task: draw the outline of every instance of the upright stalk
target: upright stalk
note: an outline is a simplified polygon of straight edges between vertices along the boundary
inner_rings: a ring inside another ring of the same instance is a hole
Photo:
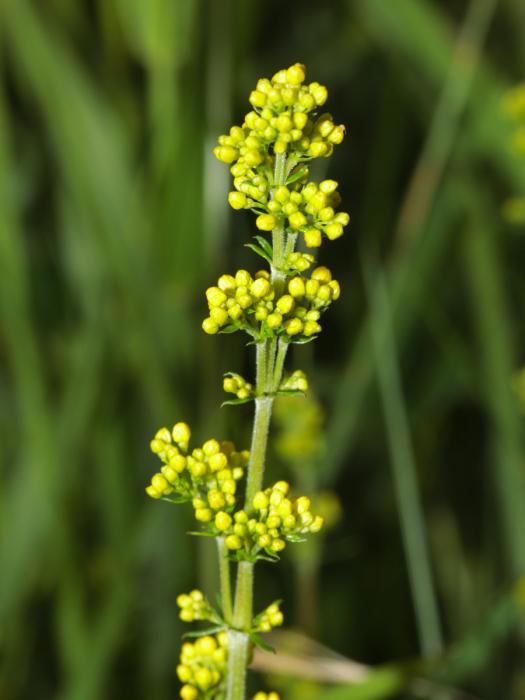
[[[230,568],[229,553],[224,541],[224,537],[218,537],[217,540],[219,569],[220,587],[222,606],[222,611],[226,622],[231,623],[233,614],[231,583]]]
[[[252,435],[250,459],[248,469],[245,508],[249,510],[255,494],[262,489],[269,429],[275,393],[281,382],[288,343],[280,341],[277,345],[272,338],[256,345],[256,388],[255,411]],[[232,628],[228,633],[228,659],[227,700],[244,700],[249,650],[249,630],[252,619],[254,576],[254,564],[250,562],[240,562],[238,567]],[[294,250],[295,235],[290,249],[287,239],[283,220],[272,230],[273,257],[271,268],[272,283],[279,294],[284,287],[285,277],[283,270],[286,255]],[[274,181],[273,191],[286,182],[286,154],[277,154],[275,158]]]
[[[339,200],[336,181],[307,182],[308,169],[295,167],[317,157],[328,156],[344,136],[344,125],[335,125],[330,115],[320,111],[327,99],[327,89],[318,83],[305,84],[305,66],[297,63],[276,73],[271,80],[261,79],[250,95],[251,109],[242,126],[235,126],[219,138],[213,154],[230,167],[235,189],[227,197],[233,209],[250,209],[257,214],[256,227],[272,234],[272,245],[257,236],[253,250],[270,262],[271,274],[261,272],[252,277],[246,269],[223,275],[206,292],[209,315],[202,321],[202,329],[209,335],[225,332],[243,331],[256,340],[256,387],[235,372],[226,373],[222,388],[238,397],[229,404],[255,400],[255,410],[249,456],[229,442],[210,438],[200,447],[190,448],[191,428],[181,420],[170,429],[162,426],[149,444],[162,463],[159,471],[153,475],[146,491],[151,498],[174,502],[190,501],[203,534],[217,538],[222,612],[198,589],[177,596],[182,621],[208,621],[225,627],[182,647],[177,673],[183,685],[180,695],[185,700],[217,700],[226,694],[227,700],[246,700],[246,670],[250,657],[250,639],[284,623],[279,604],[272,604],[253,618],[254,565],[259,558],[276,560],[289,543],[321,530],[324,518],[312,514],[308,496],[291,497],[289,483],[281,480],[263,490],[268,435],[274,400],[278,392],[301,393],[309,386],[303,371],[297,369],[283,384],[282,376],[289,343],[307,343],[321,333],[320,316],[340,294],[340,287],[328,268],[320,266],[303,275],[313,264],[314,256],[293,251],[300,232],[307,247],[318,248],[324,238],[336,240],[350,220],[347,212],[334,212]],[[238,561],[235,591],[233,597],[230,575],[231,559]],[[246,479],[245,503],[239,503],[240,481]]]

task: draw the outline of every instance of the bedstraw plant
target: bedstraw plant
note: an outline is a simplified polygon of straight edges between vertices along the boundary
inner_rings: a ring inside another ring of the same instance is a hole
[[[311,342],[321,333],[321,316],[341,292],[328,267],[316,266],[313,254],[294,250],[299,239],[308,250],[319,248],[324,239],[335,240],[342,235],[350,215],[335,211],[341,201],[335,180],[310,181],[308,164],[313,158],[329,157],[344,137],[345,129],[321,110],[327,99],[327,88],[315,82],[306,85],[304,65],[298,64],[277,72],[271,80],[261,78],[249,98],[252,107],[241,126],[233,126],[227,134],[219,137],[214,156],[230,166],[234,186],[227,199],[234,210],[249,209],[256,215],[255,223],[260,232],[248,246],[270,266],[253,274],[243,269],[222,276],[206,292],[208,314],[201,326],[207,334],[246,332],[257,357],[254,383],[233,372],[224,376],[224,390],[235,397],[224,403],[239,404],[253,401],[255,408],[250,450],[238,450],[231,442],[209,439],[200,446],[190,448],[191,433],[187,423],[177,422],[172,429],[160,428],[150,446],[163,464],[146,490],[150,497],[176,503],[191,502],[200,533],[217,539],[221,592],[216,606],[198,590],[179,596],[180,616],[186,622],[205,621],[208,629],[195,633],[196,641],[184,643],[177,672],[183,685],[180,694],[183,700],[245,700],[246,672],[253,644],[268,648],[261,635],[284,622],[279,602],[274,602],[254,617],[252,606],[255,564],[261,560],[276,563],[288,543],[301,542],[305,536],[319,532],[323,526],[323,518],[312,512],[310,497],[291,495],[289,484],[283,480],[265,487],[264,476],[269,426],[276,395],[303,395],[309,384],[301,369],[283,376],[286,355],[291,344]],[[277,693],[258,692],[253,700],[278,700]],[[236,585],[232,588],[231,567],[236,566]]]

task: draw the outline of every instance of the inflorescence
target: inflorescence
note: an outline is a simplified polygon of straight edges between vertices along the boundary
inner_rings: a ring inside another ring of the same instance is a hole
[[[303,341],[316,336],[321,332],[322,328],[319,322],[321,315],[340,294],[339,282],[333,280],[330,270],[325,267],[317,267],[311,273],[309,279],[297,274],[288,280],[284,293],[278,295],[266,269],[256,273],[254,278],[245,270],[240,270],[234,275],[223,275],[217,280],[217,285],[207,289],[206,294],[210,314],[202,323],[203,330],[210,335],[223,331],[244,330],[258,342],[273,336],[280,336],[287,342]]]
[[[308,163],[314,158],[329,157],[345,135],[345,126],[335,124],[331,115],[321,110],[327,99],[327,88],[317,82],[307,83],[304,65],[298,64],[277,72],[271,79],[260,79],[248,98],[252,107],[240,126],[233,126],[228,134],[220,136],[213,154],[230,167],[234,186],[227,199],[234,210],[253,210],[259,231],[272,233],[272,243],[262,234],[247,246],[270,263],[271,271],[261,270],[252,275],[244,269],[219,277],[216,285],[206,289],[208,315],[201,324],[207,335],[244,330],[266,355],[265,368],[255,386],[238,373],[228,371],[223,380],[224,391],[234,396],[227,405],[254,400],[271,407],[274,396],[304,394],[308,389],[308,379],[301,369],[282,377],[287,344],[310,342],[321,332],[320,317],[340,295],[340,287],[328,267],[316,266],[313,254],[294,250],[297,238],[309,248],[319,248],[324,239],[332,241],[342,236],[351,216],[338,209],[341,199],[336,180],[310,181]],[[145,490],[150,497],[176,503],[191,502],[201,533],[216,538],[229,575],[229,561],[245,562],[242,570],[247,571],[259,559],[276,561],[289,542],[296,542],[323,529],[323,517],[312,512],[311,500],[308,496],[291,497],[289,484],[281,479],[268,488],[262,487],[262,471],[258,482],[250,482],[249,496],[240,502],[239,493],[249,471],[251,480],[257,458],[261,469],[261,456],[254,441],[253,456],[246,450],[237,451],[233,443],[211,439],[190,451],[191,428],[179,421],[171,430],[162,427],[151,442],[151,450],[163,463]],[[244,672],[244,665],[235,662],[237,644],[228,647],[228,635],[243,634],[244,643],[264,645],[258,636],[284,623],[279,601],[272,603],[251,619],[251,586],[245,590],[250,599],[249,612],[237,619],[237,595],[234,614],[222,601],[216,609],[201,591],[194,590],[177,598],[181,619],[186,622],[206,622],[212,624],[196,641],[183,643],[177,672],[182,685],[181,700],[222,700],[232,697],[228,671],[228,653],[230,667]],[[259,691],[251,700],[279,700],[278,693]],[[242,697],[244,688],[237,684],[236,698]]]
[[[346,212],[334,212],[340,201],[336,181],[328,180],[317,183],[308,181],[308,168],[303,164],[314,158],[331,156],[335,144],[341,144],[345,134],[345,126],[334,124],[332,116],[327,113],[318,114],[318,110],[327,100],[327,89],[316,82],[304,86],[305,72],[303,65],[297,64],[275,74],[271,80],[261,79],[249,97],[253,108],[246,116],[242,125],[232,127],[228,135],[220,136],[214,152],[218,159],[230,165],[235,190],[229,193],[229,203],[235,209],[250,209],[259,215],[255,223],[261,231],[271,231],[280,223],[292,233],[302,232],[307,247],[319,247],[324,236],[332,241],[340,237],[350,218]],[[285,183],[274,188],[274,155],[286,153],[288,165]]]
[[[304,496],[292,500],[288,499],[289,483],[280,480],[272,487],[256,495],[249,509],[238,509],[236,495],[238,481],[243,478],[249,458],[249,451],[236,452],[233,443],[209,439],[200,447],[189,451],[190,429],[186,423],[177,423],[171,431],[162,427],[151,442],[151,450],[164,462],[161,470],[152,477],[150,485],[145,489],[149,496],[177,502],[191,501],[196,521],[203,523],[205,535],[225,538],[225,544],[235,555],[237,560],[255,561],[259,558],[274,557],[286,547],[286,543],[300,541],[305,534],[318,532],[322,528],[323,520],[310,512],[310,499]],[[304,386],[305,375],[300,372],[288,380],[292,386]]]

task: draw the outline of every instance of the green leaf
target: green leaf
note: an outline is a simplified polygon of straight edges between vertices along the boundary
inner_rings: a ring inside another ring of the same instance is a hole
[[[258,647],[263,650],[270,653],[276,653],[275,649],[270,645],[266,642],[264,640],[258,633],[252,632],[249,636],[250,640]]]
[[[160,499],[171,503],[178,504],[186,503],[192,500],[190,496],[184,496],[180,495],[182,496],[165,496]]]
[[[271,256],[266,253],[263,249],[255,244],[251,243],[248,243],[244,245],[252,250],[261,257],[271,264],[272,264],[273,261]]]
[[[254,400],[254,399],[253,395],[252,397],[244,398],[245,399],[239,398],[235,399],[227,400],[221,403],[221,408],[225,406],[232,405],[239,405],[243,404],[248,403]]]
[[[230,334],[240,330],[240,325],[235,323],[231,323],[233,324],[229,324],[221,329],[218,333],[225,334]]]
[[[299,339],[295,340],[291,338],[290,343],[297,344],[306,344],[311,342],[317,339],[318,335],[313,335],[315,336],[297,338]]]
[[[190,632],[183,634],[183,638],[196,638],[209,635],[212,635],[224,629],[225,629],[226,625],[215,625],[210,627],[195,631]]]
[[[299,390],[279,390],[276,392],[276,396],[285,396],[292,397],[290,396],[304,397],[306,396],[305,392],[303,392]]]
[[[188,531],[187,534],[189,535],[203,537],[216,537],[217,535],[216,533],[207,531]]]
[[[286,185],[292,184],[293,183],[300,179],[304,176],[308,174],[308,168],[306,167],[301,167],[290,175],[290,176],[286,181]]]
[[[269,553],[265,554],[263,554],[259,553],[255,555],[255,560],[257,561],[261,560],[262,561],[266,561],[272,563],[276,563],[280,561],[280,557],[278,555]]]
[[[291,535],[286,535],[286,540],[293,543],[302,543],[306,541],[306,539],[297,535],[289,534]]]
[[[272,260],[273,258],[273,248],[271,244],[268,239],[260,235],[254,236],[255,240],[259,243],[260,247],[269,255]]]

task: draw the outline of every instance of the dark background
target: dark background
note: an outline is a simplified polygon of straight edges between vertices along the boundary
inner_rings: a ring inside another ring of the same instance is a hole
[[[203,292],[221,273],[258,264],[244,245],[256,231],[250,213],[232,213],[227,203],[229,170],[211,154],[216,138],[248,110],[247,97],[257,79],[300,60],[330,92],[328,108],[349,132],[331,160],[316,164],[313,174],[337,179],[352,222],[342,240],[322,246],[321,259],[341,282],[343,295],[328,313],[318,342],[295,350],[288,366],[306,368],[324,416],[325,450],[303,464],[315,489],[337,492],[343,516],[309,552],[309,586],[300,592],[294,584],[303,560],[287,553],[279,567],[258,567],[257,608],[283,595],[288,622],[343,655],[373,666],[394,663],[392,674],[372,674],[363,686],[344,688],[336,698],[472,698],[496,700],[525,699],[523,616],[525,609],[525,419],[514,379],[525,359],[524,228],[506,223],[501,206],[509,196],[525,195],[525,159],[511,146],[514,127],[500,106],[506,90],[525,78],[525,5],[519,0],[332,0],[325,2],[230,0],[3,0],[0,6],[0,698],[75,699],[177,697],[175,666],[183,628],[177,617],[176,595],[198,584],[214,591],[212,550],[184,534],[192,522],[189,509],[149,501],[143,490],[157,464],[147,444],[158,427],[187,419],[198,442],[215,435],[249,445],[251,407],[222,408],[221,373],[230,370],[251,374],[253,352],[238,335],[206,337],[199,328],[206,309]],[[398,682],[405,663],[432,652],[438,660],[417,674],[432,679],[431,685]],[[301,461],[293,467],[272,450],[270,475],[300,479]],[[324,689],[289,685],[284,698],[321,697]],[[440,690],[440,683],[469,693]]]

